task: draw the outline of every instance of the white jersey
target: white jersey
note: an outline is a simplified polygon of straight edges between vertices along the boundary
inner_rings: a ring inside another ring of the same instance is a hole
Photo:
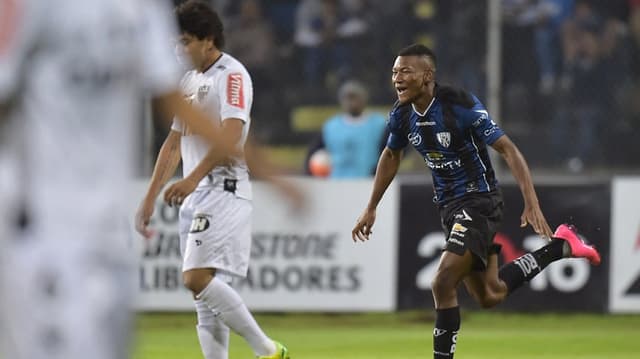
[[[159,0],[13,0],[0,2],[0,103],[12,103],[11,117],[22,129],[21,140],[16,141],[23,149],[9,149],[10,153],[21,153],[21,182],[29,210],[35,219],[52,225],[58,221],[61,227],[74,214],[79,222],[117,212],[131,180],[140,138],[142,98],[146,94],[164,94],[176,88],[180,71],[173,55],[172,42],[177,33],[169,9]]]
[[[203,73],[193,70],[186,73],[181,82],[181,88],[188,100],[200,107],[209,114],[219,119],[220,123],[228,119],[238,119],[244,122],[242,137],[238,145],[244,147],[250,126],[250,113],[253,100],[253,89],[250,75],[244,66],[237,60],[228,54],[222,53],[221,57]],[[247,166],[243,158],[236,158],[233,165],[216,167],[200,182],[199,187],[209,186],[219,190],[223,189],[225,179],[237,180],[236,187],[236,196],[251,200],[251,188]],[[211,146],[200,137],[192,134],[189,129],[184,127],[179,119],[175,119],[171,129],[182,133],[181,150],[183,165],[183,176],[188,176],[207,154]]]

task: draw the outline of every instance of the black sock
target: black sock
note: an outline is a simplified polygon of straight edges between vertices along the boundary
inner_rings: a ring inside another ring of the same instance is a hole
[[[549,244],[531,253],[528,253],[501,267],[499,272],[499,276],[506,284],[508,288],[508,293],[510,294],[524,283],[529,281],[542,271],[546,266],[555,261],[563,258],[563,248],[565,241],[557,239],[553,239]]]
[[[459,307],[452,307],[454,308],[440,309],[436,309],[436,315],[435,326],[433,336],[434,359],[452,359],[456,348],[457,337],[460,326],[460,314]]]

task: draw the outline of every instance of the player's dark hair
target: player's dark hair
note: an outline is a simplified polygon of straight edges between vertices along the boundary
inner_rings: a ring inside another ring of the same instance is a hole
[[[225,46],[224,29],[221,19],[215,10],[206,2],[199,0],[187,0],[175,8],[175,12],[181,33],[191,34],[200,40],[203,40],[210,37],[213,38],[214,44],[219,50]]]
[[[424,45],[420,44],[413,44],[406,47],[399,51],[397,56],[425,56],[429,57],[432,61],[434,66],[436,66],[436,55],[431,49]]]

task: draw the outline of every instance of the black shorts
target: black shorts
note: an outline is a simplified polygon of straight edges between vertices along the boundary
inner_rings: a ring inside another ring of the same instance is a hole
[[[479,193],[466,195],[440,206],[441,222],[447,238],[444,250],[460,255],[464,254],[468,249],[474,256],[474,270],[485,271],[487,264],[487,259],[495,236],[503,217],[503,200],[500,191],[495,191],[488,193]]]

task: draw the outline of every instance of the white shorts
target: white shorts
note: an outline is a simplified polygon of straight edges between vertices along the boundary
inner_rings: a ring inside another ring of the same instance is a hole
[[[131,307],[133,295],[135,273],[131,262],[125,259],[125,255],[117,257],[85,245],[99,240],[102,246],[108,245],[110,239],[102,236],[85,237],[82,241],[66,241],[71,235],[66,230],[49,236],[57,236],[57,240],[39,237],[16,236],[6,239],[0,255],[0,336],[0,358],[11,359],[80,359],[89,357],[99,359],[128,359],[131,322]]]
[[[251,246],[251,224],[252,206],[251,201],[240,198],[230,192],[205,188],[198,189],[187,198],[180,208],[179,223],[180,241],[183,260],[183,271],[200,268],[216,268],[219,279],[228,280],[227,275],[245,277],[248,270]]]

